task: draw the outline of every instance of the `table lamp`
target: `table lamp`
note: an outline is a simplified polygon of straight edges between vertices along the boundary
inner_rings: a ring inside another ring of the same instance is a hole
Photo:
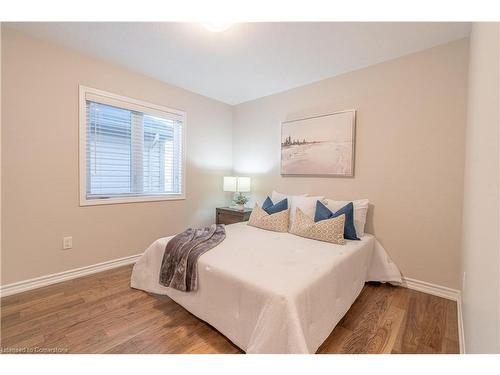
[[[233,202],[236,204],[232,207],[244,210],[245,206],[249,199],[244,193],[251,191],[251,177],[241,177],[225,176],[223,182],[223,191],[228,192],[234,192]]]

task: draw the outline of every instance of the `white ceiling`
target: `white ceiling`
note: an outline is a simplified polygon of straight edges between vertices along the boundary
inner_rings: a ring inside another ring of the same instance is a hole
[[[50,40],[96,57],[111,61],[160,80],[233,105],[313,82],[468,36],[470,31],[470,23],[293,23],[281,23],[253,23],[235,24],[222,33],[211,33],[198,24],[188,23],[11,23],[12,27],[40,38]]]

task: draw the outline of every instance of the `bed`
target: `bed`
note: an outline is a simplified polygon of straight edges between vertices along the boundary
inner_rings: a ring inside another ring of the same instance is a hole
[[[344,245],[337,245],[296,236],[289,233],[272,232],[249,226],[245,222],[226,226],[226,240],[200,257],[198,261],[198,291],[187,293],[159,285],[158,279],[165,246],[171,237],[161,238],[150,246],[134,266],[131,278],[131,286],[145,291],[168,296],[201,319],[209,323],[247,353],[314,353],[328,336],[353,303],[361,291],[366,281],[401,283],[400,272],[373,235],[366,234],[358,241],[349,241]]]

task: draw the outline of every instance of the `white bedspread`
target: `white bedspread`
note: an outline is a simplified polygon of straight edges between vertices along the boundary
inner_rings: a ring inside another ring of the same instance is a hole
[[[216,247],[201,256],[198,262],[199,288],[196,292],[186,293],[161,286],[158,281],[160,267],[166,244],[171,237],[159,239],[152,244],[134,266],[131,281],[132,287],[154,293],[167,295],[196,316],[212,325],[247,353],[314,353],[328,336],[356,299],[363,287],[365,281],[401,282],[400,272],[373,236],[366,234],[361,241],[349,241],[344,246],[303,238],[287,233],[271,232],[240,223],[226,226],[226,239]]]

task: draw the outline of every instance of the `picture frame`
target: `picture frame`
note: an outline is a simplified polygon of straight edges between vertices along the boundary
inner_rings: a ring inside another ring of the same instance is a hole
[[[280,173],[284,176],[315,176],[338,177],[354,177],[355,151],[356,109],[334,112],[282,122],[281,127],[281,165]]]

